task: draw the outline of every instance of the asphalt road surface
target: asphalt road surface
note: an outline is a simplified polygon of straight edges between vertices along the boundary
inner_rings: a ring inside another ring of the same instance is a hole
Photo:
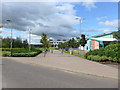
[[[93,76],[81,74],[77,74],[68,72],[64,72],[64,71],[52,68],[45,67],[41,66],[37,66],[28,64],[25,64],[18,62],[6,59],[3,59],[2,76],[3,82],[3,88],[117,88],[118,86],[118,81],[113,79],[104,78]]]

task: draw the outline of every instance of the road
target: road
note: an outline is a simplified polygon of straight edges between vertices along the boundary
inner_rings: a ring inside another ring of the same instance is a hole
[[[89,75],[79,74],[67,72],[62,71],[57,69],[40,66],[38,66],[27,64],[25,64],[18,62],[10,60],[4,58],[3,61],[2,74],[3,84],[3,88],[117,88],[118,86],[118,82],[117,80],[104,78],[92,76]]]

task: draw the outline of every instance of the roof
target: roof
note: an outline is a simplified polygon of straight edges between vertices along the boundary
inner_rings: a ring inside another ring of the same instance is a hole
[[[112,32],[110,33],[105,33],[93,36],[91,37],[95,37],[93,38],[104,36],[112,34]]]
[[[89,38],[89,39],[97,41],[117,41],[117,39],[113,38]]]

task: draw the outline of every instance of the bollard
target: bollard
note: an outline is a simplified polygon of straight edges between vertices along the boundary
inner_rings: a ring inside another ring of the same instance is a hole
[[[74,54],[73,53],[72,49],[71,51],[70,49],[70,55]]]

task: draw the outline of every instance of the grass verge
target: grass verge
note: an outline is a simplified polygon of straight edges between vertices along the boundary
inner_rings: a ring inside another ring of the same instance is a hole
[[[74,53],[71,55],[76,56],[81,58],[85,58],[85,55],[79,55]],[[64,53],[70,54],[70,52],[68,51],[64,51]]]

